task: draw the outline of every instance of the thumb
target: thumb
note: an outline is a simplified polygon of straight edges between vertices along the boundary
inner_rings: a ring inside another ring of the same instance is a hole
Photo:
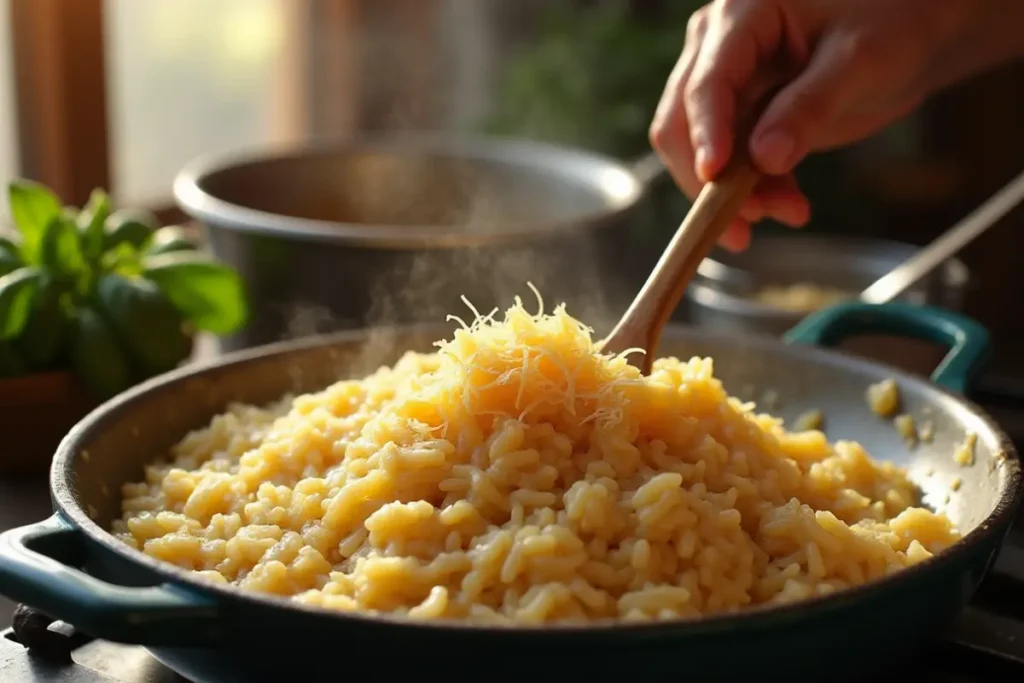
[[[781,175],[791,172],[793,168],[811,149],[820,132],[831,124],[849,101],[857,97],[860,90],[854,73],[856,64],[843,40],[824,39],[800,75],[777,94],[760,118],[751,135],[750,151],[753,161],[767,175]]]

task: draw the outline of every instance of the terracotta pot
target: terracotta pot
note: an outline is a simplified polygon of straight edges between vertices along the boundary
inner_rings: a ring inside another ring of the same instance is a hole
[[[47,372],[16,378],[0,380],[0,430],[3,445],[0,449],[0,476],[17,475],[44,472],[48,469],[54,452],[66,433],[93,408],[98,404],[70,372]]]

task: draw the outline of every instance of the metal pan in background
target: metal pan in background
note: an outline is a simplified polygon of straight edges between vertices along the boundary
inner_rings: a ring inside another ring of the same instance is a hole
[[[765,286],[809,285],[849,292],[852,300],[866,287],[904,262],[920,250],[917,246],[883,239],[796,233],[759,235],[744,252],[731,254],[719,249],[701,263],[698,274],[688,287],[681,312],[690,324],[736,334],[766,334],[782,336],[811,312],[785,309],[756,300],[756,295]],[[880,335],[849,338],[843,348],[926,377],[945,354],[945,349],[919,340]],[[899,300],[957,311],[962,309],[970,279],[968,268],[954,257],[909,289]]]
[[[697,277],[686,292],[687,316],[691,323],[725,331],[782,335],[799,323],[809,312],[786,310],[757,301],[756,294],[766,285],[808,284],[848,291],[855,297],[866,287],[904,262],[920,250],[914,245],[882,239],[812,234],[775,235],[761,235],[743,252],[731,254],[719,249],[701,263]],[[955,311],[961,310],[969,280],[969,271],[960,259],[952,258],[909,290],[901,299],[911,303],[938,306]]]
[[[758,607],[740,613],[653,624],[608,624],[580,627],[494,629],[458,623],[432,623],[331,612],[207,582],[119,543],[105,530],[119,513],[121,483],[140,480],[144,464],[234,401],[265,403],[286,392],[316,390],[346,375],[359,375],[409,348],[424,349],[448,330],[431,328],[349,333],[280,344],[233,355],[210,364],[169,373],[120,395],[93,412],[66,437],[54,459],[50,483],[56,512],[49,520],[0,535],[0,592],[102,639],[145,645],[163,662],[192,681],[281,681],[300,673],[311,680],[327,680],[360,665],[396,675],[434,670],[452,675],[495,671],[517,676],[678,673],[699,681],[837,680],[876,670],[934,635],[962,609],[994,561],[1020,501],[1021,466],[1008,439],[990,419],[961,395],[988,352],[988,333],[976,323],[947,311],[896,304],[877,306],[856,303],[837,306],[809,318],[784,340],[671,327],[663,337],[661,354],[713,356],[718,374],[733,394],[748,385],[777,392],[785,400],[778,412],[787,419],[810,407],[823,410],[830,439],[859,439],[876,456],[906,466],[928,501],[946,512],[965,535],[959,543],[925,562],[857,588],[791,605]],[[849,335],[874,331],[932,339],[952,348],[930,383],[887,367],[810,345],[833,346]],[[891,376],[899,382],[905,411],[919,418],[927,412],[935,426],[934,439],[911,450],[894,429],[869,410],[863,395],[868,384]],[[978,435],[975,465],[961,468],[951,457],[968,432]]]
[[[643,283],[650,264],[639,263],[636,276],[625,275],[623,256],[631,251],[630,227],[648,189],[664,168],[652,152],[631,165],[596,153],[523,139],[439,134],[396,134],[331,143],[319,143],[295,150],[242,153],[199,159],[180,171],[173,185],[176,202],[202,226],[214,254],[239,270],[251,291],[251,325],[222,343],[227,351],[318,333],[375,325],[432,322],[463,308],[459,297],[468,293],[483,311],[506,302],[529,280],[553,300],[562,301],[597,326],[601,316],[616,317]]]

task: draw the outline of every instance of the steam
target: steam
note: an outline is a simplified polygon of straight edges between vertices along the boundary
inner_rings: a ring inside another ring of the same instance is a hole
[[[583,230],[554,242],[540,232],[512,246],[455,247],[387,254],[381,259],[387,266],[366,280],[362,298],[365,308],[345,317],[321,305],[299,304],[289,307],[285,337],[294,339],[343,329],[369,328],[369,336],[356,358],[347,358],[339,373],[364,373],[393,362],[406,350],[430,351],[429,342],[449,336],[455,327],[446,320],[449,314],[464,316],[468,312],[460,297],[464,296],[481,311],[508,309],[516,296],[533,299],[527,283],[532,283],[543,295],[549,310],[559,303],[566,303],[570,313],[595,329],[598,338],[610,330],[624,308],[614,302],[624,301],[634,293],[617,277],[599,233]],[[451,225],[451,231],[469,230],[485,235],[499,224],[479,219],[486,213],[471,206],[465,223]],[[415,325],[429,327],[432,333],[412,347],[403,329]],[[358,250],[343,254],[343,258],[358,258]],[[396,200],[404,195],[396,191]]]
[[[359,317],[344,317],[319,305],[296,304],[285,311],[287,338],[297,338],[360,326],[372,330],[355,364],[361,372],[395,360],[407,347],[409,340],[395,329],[412,324],[430,324],[450,334],[449,314],[465,315],[463,294],[482,311],[508,309],[515,297],[532,298],[526,282],[534,283],[550,308],[566,302],[569,313],[594,328],[598,338],[610,330],[635,291],[615,266],[630,256],[609,246],[610,232],[626,226],[596,229],[583,226],[577,232],[554,240],[542,227],[510,246],[450,247],[378,254],[380,269],[359,281],[362,304]],[[430,128],[442,112],[466,120],[468,99],[476,103],[468,108],[479,114],[485,89],[494,83],[496,54],[487,54],[488,46],[507,41],[507,21],[494,18],[510,12],[502,3],[476,0],[441,0],[448,20],[442,30],[428,29],[418,20],[420,4],[406,0],[399,10],[390,3],[368,3],[357,32],[332,37],[323,29],[314,32],[317,42],[357,41],[363,69],[360,79],[364,131],[399,132]],[[444,225],[451,232],[485,237],[510,224],[559,222],[601,206],[599,200],[563,179],[547,178],[509,163],[499,168],[483,168],[480,162],[407,157],[396,163],[384,156],[367,160],[346,178],[339,178],[337,189],[353,214],[348,220],[373,225]]]

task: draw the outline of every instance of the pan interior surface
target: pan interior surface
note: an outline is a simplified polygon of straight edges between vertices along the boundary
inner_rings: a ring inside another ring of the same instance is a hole
[[[862,444],[875,460],[890,461],[906,469],[912,481],[921,489],[925,506],[947,514],[962,535],[978,527],[992,514],[1005,487],[1005,471],[999,466],[1009,446],[981,413],[925,381],[879,365],[848,356],[824,353],[820,350],[744,341],[738,338],[689,333],[667,337],[661,348],[662,355],[714,357],[716,374],[731,395],[758,403],[758,410],[784,419],[789,429],[806,411],[819,410],[824,420],[822,428],[830,442],[849,440]],[[900,393],[899,413],[910,416],[918,430],[931,431],[931,438],[910,443],[899,431],[891,418],[882,418],[870,409],[866,395],[869,385],[887,379],[896,379]],[[975,435],[974,462],[969,466],[959,465],[954,456],[968,441],[969,434]]]
[[[678,329],[665,332],[660,355],[714,357],[716,372],[732,395],[753,398],[777,395],[777,405],[760,408],[791,421],[810,408],[822,411],[829,440],[849,439],[861,442],[876,459],[892,461],[909,469],[912,479],[924,491],[926,505],[947,514],[963,535],[982,525],[995,509],[1007,487],[1010,468],[1000,466],[1002,449],[1009,447],[983,414],[927,383],[866,362],[805,347],[788,347],[772,339],[746,338]],[[144,465],[162,456],[188,431],[202,426],[231,403],[267,404],[285,394],[316,390],[342,378],[361,377],[385,363],[391,363],[405,350],[429,351],[434,340],[448,336],[444,328],[412,330],[381,329],[368,333],[350,333],[322,340],[314,339],[240,354],[209,367],[182,371],[150,382],[110,402],[79,425],[64,442],[55,460],[53,486],[55,498],[64,510],[86,510],[90,519],[75,519],[94,535],[117,544],[105,531],[120,514],[120,484],[141,479]],[[934,424],[934,439],[909,448],[892,423],[873,414],[864,396],[869,384],[891,377],[898,379],[905,413]],[[977,435],[974,464],[965,468],[954,462],[954,453],[970,432]]]

